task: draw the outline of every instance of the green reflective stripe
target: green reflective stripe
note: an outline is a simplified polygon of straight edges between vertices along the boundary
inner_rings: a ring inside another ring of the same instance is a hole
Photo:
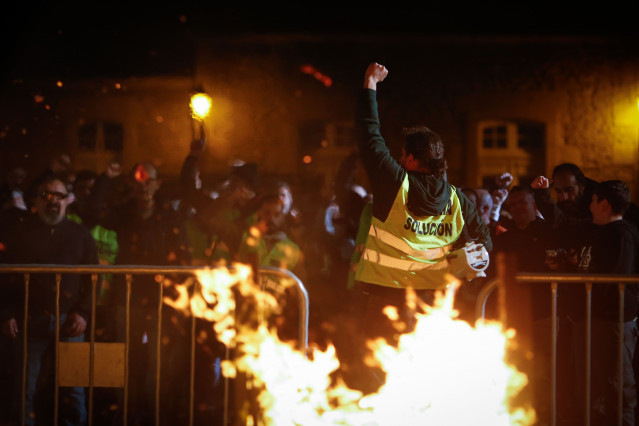
[[[119,251],[119,247],[117,239],[117,232],[105,228],[100,225],[96,225],[91,229],[91,233],[97,245],[99,258],[108,264],[113,264]]]
[[[249,255],[253,253],[258,255],[260,265],[269,266],[281,267],[285,269],[292,270],[297,264],[300,258],[301,251],[298,245],[291,240],[287,238],[277,242],[273,246],[270,250],[262,237],[256,237],[245,231],[242,242],[238,251],[238,258],[242,261],[246,261]]]
[[[405,259],[399,259],[367,248],[362,255],[362,259],[376,263],[382,266],[399,269],[403,271],[416,271],[445,269],[449,268],[449,262],[445,259],[435,263],[427,263]]]
[[[417,260],[429,261],[433,261],[437,262],[445,259],[450,250],[450,245],[430,249],[422,250],[415,249],[404,240],[372,224],[369,231],[369,236],[374,237],[386,244]]]
[[[76,214],[72,213],[68,213],[66,216],[68,220],[72,221],[78,224],[82,224],[82,219]]]
[[[96,243],[96,247],[98,252],[98,257],[102,264],[113,264],[119,251],[119,247],[117,239],[117,235],[116,231],[105,228],[98,224],[93,227],[90,232]],[[81,225],[83,223],[82,219],[78,214],[70,213],[65,217],[69,220]]]
[[[357,234],[355,240],[356,246],[351,256],[349,274],[348,273],[347,289],[350,289],[354,287],[355,275],[368,238],[368,232],[372,219],[372,202],[368,202],[363,208],[361,214]]]
[[[89,231],[95,241],[99,262],[100,264],[105,265],[113,264],[119,251],[119,246],[116,231],[105,228],[100,225],[96,225]],[[113,280],[113,274],[100,274],[101,279],[99,289],[99,293],[97,296],[97,305],[104,306],[109,302],[110,290],[110,284]],[[73,213],[68,213],[67,219],[81,225],[83,224],[82,218],[78,215]]]

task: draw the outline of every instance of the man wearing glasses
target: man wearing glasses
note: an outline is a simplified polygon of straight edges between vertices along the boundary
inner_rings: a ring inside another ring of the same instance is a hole
[[[15,370],[14,408],[18,419],[22,414],[27,425],[42,421],[52,421],[53,412],[41,409],[41,402],[47,404],[52,400],[50,391],[42,391],[41,382],[51,385],[55,368],[46,368],[52,365],[56,332],[56,283],[54,274],[32,274],[29,283],[25,402],[25,413],[20,413],[22,386],[22,351],[23,343],[21,326],[24,320],[24,285],[22,276],[2,276],[0,279],[11,281],[3,287],[4,294],[0,316],[3,334],[12,339],[14,348]],[[7,231],[3,243],[5,247],[4,257],[7,263],[22,264],[98,265],[97,251],[94,239],[86,228],[65,218],[67,208],[73,201],[73,195],[68,193],[65,184],[58,178],[48,176],[38,185],[32,204],[34,209]],[[63,274],[61,279],[59,304],[61,341],[72,342],[82,342],[91,310],[91,286],[90,275]],[[87,419],[83,387],[61,387],[61,416],[64,424],[85,424]]]

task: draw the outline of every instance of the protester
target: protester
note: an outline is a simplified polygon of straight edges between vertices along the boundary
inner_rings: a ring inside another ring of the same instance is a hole
[[[355,289],[368,298],[362,320],[362,333],[368,337],[382,336],[395,345],[397,333],[393,325],[381,311],[388,304],[397,308],[399,317],[411,330],[415,315],[406,304],[407,289],[414,289],[424,302],[432,304],[437,290],[445,290],[448,281],[445,276],[451,273],[451,266],[447,257],[453,248],[473,238],[490,250],[492,246],[488,228],[481,220],[474,206],[464,194],[446,181],[447,162],[444,156],[444,145],[440,137],[428,128],[421,126],[412,128],[407,132],[400,162],[393,159],[381,134],[377,109],[376,86],[386,78],[388,70],[380,64],[372,63],[366,70],[363,89],[359,97],[357,117],[361,135],[358,144],[361,160],[371,183],[373,195],[372,214],[369,233],[355,275]],[[369,392],[380,385],[365,381],[360,385]]]
[[[603,284],[592,284],[591,346],[591,370],[591,417],[593,424],[610,424],[617,421],[617,405],[618,371],[621,366],[623,373],[623,425],[634,425],[637,399],[635,377],[632,361],[637,341],[637,325],[635,321],[639,304],[637,297],[637,285],[629,284],[625,286],[623,302],[623,336],[619,336],[619,292],[617,285]],[[630,194],[626,184],[618,180],[609,180],[595,184],[589,209],[592,216],[592,222],[571,226],[570,239],[565,242],[569,252],[568,261],[565,265],[566,270],[587,274],[606,274],[631,275],[639,273],[639,233],[635,227],[623,218],[630,204]],[[588,319],[585,310],[586,290],[582,287],[570,293],[568,297],[571,302],[568,314],[575,320],[572,346],[575,360],[575,379],[574,396],[584,389],[585,353],[585,332]],[[530,184],[534,189],[549,188],[549,179],[540,175]],[[618,360],[618,349],[621,337],[623,341],[623,360],[620,367]],[[581,405],[584,401],[576,397],[576,402]],[[577,416],[583,415],[583,410],[577,410]],[[581,423],[584,419],[576,419]]]
[[[119,250],[114,264],[122,265],[186,265],[190,263],[188,249],[188,238],[181,218],[169,203],[157,197],[162,181],[155,166],[149,162],[140,162],[133,166],[129,174],[129,182],[132,198],[118,205],[109,206],[100,217],[100,225],[116,232]],[[174,275],[165,277],[166,281],[158,280],[152,275],[142,274],[133,276],[131,284],[129,334],[129,382],[130,390],[129,415],[132,422],[151,422],[155,397],[157,352],[158,326],[159,316],[158,307],[161,295],[171,297],[171,283],[185,279]],[[178,423],[184,417],[187,404],[186,395],[188,384],[188,324],[182,313],[175,310],[162,304],[162,338],[171,344],[162,345],[162,414]],[[118,341],[125,341],[125,315],[127,300],[127,284],[123,275],[115,275],[109,303],[115,308],[116,315],[114,319]],[[99,206],[105,202],[99,197],[93,201]],[[177,389],[182,389],[180,398],[172,395]]]
[[[60,284],[60,301],[56,300],[56,282],[54,274],[35,274],[30,278],[27,335],[25,409],[21,416],[22,377],[23,343],[20,337],[25,314],[23,310],[25,293],[22,276],[1,276],[4,292],[1,314],[2,332],[13,340],[15,366],[13,395],[15,412],[27,425],[52,422],[53,411],[49,412],[54,373],[50,368],[53,360],[56,330],[59,325],[61,342],[82,342],[92,312],[90,275],[63,274]],[[28,264],[37,263],[61,265],[98,265],[98,260],[95,240],[86,228],[67,219],[66,212],[73,199],[63,181],[43,174],[42,181],[33,186],[36,197],[31,201],[36,213],[31,213],[5,234],[3,244],[6,251],[3,257],[7,263]],[[61,387],[62,421],[69,425],[84,425],[87,420],[85,390],[81,387]],[[56,312],[58,302],[60,311],[60,323],[56,325]]]

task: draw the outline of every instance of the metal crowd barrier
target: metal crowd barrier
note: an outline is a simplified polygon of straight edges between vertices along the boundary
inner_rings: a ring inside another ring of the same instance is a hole
[[[555,426],[557,422],[557,290],[559,284],[585,284],[586,298],[586,344],[585,353],[586,357],[585,372],[585,410],[584,415],[586,425],[590,426],[591,362],[591,355],[592,343],[591,339],[592,323],[592,302],[591,297],[593,284],[617,285],[619,293],[619,308],[618,324],[619,328],[618,361],[617,422],[619,426],[623,425],[623,387],[624,301],[625,285],[630,284],[639,284],[639,276],[600,274],[581,275],[575,274],[518,273],[515,278],[518,283],[551,283],[550,297],[551,302],[551,424]],[[485,309],[488,298],[500,284],[499,278],[495,278],[487,282],[480,291],[476,303],[475,311],[477,319],[485,319]]]
[[[60,381],[60,350],[70,350],[64,342],[60,342],[60,291],[62,274],[91,274],[92,290],[92,309],[90,323],[90,341],[82,343],[66,343],[68,345],[84,344],[88,346],[88,357],[89,361],[88,378],[88,387],[87,421],[89,426],[93,424],[93,397],[95,382],[94,372],[95,366],[95,347],[101,343],[95,341],[96,303],[96,291],[99,274],[125,274],[126,284],[126,336],[124,346],[123,362],[124,390],[123,425],[126,426],[128,421],[127,405],[128,401],[128,382],[129,340],[131,289],[134,275],[143,275],[192,274],[204,268],[195,266],[183,266],[167,267],[163,266],[103,265],[87,266],[40,264],[18,264],[12,265],[0,264],[0,274],[24,274],[25,291],[23,332],[22,389],[20,424],[24,425],[26,374],[27,376],[27,324],[30,274],[55,274],[56,288],[56,318],[55,375],[53,426],[58,426],[59,394],[59,386],[71,386]],[[294,280],[299,303],[299,348],[306,355],[308,350],[309,299],[306,288],[300,279],[291,272],[281,268],[265,266],[259,269],[260,276],[272,276],[288,278]],[[158,282],[159,289],[158,312],[156,385],[155,394],[155,424],[160,425],[159,403],[160,399],[161,327],[163,299],[163,279]],[[194,408],[194,393],[195,317],[191,315],[191,364],[189,394],[189,425],[193,426]],[[228,424],[228,381],[225,377],[224,398],[224,425]],[[230,353],[227,347],[226,356]],[[74,364],[69,369],[75,369]]]

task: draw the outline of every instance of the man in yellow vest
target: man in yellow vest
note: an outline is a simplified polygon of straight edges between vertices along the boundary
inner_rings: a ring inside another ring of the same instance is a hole
[[[384,332],[380,312],[385,305],[394,305],[400,310],[400,317],[409,322],[411,316],[404,308],[407,288],[412,288],[422,300],[428,303],[433,302],[435,291],[447,288],[447,274],[456,273],[454,250],[472,242],[486,254],[493,248],[488,227],[482,222],[474,205],[465,195],[446,180],[447,163],[444,156],[444,144],[439,136],[424,126],[412,128],[407,133],[399,162],[392,157],[380,132],[376,95],[377,84],[386,78],[388,70],[380,64],[373,63],[368,66],[358,106],[358,122],[361,132],[358,143],[362,163],[369,178],[373,194],[372,216],[367,236],[355,274],[355,288],[367,296],[368,300],[363,316],[372,335],[390,335],[391,339],[395,333],[392,329]]]

